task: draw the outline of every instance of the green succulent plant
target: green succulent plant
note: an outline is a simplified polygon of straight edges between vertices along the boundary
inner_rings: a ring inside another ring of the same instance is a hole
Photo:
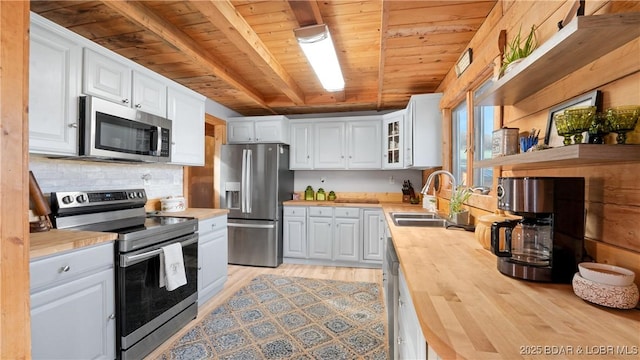
[[[449,206],[451,215],[459,213],[463,211],[462,205],[467,201],[472,194],[472,189],[462,186],[458,186],[452,193]]]
[[[523,43],[522,38],[522,34],[521,32],[522,28],[521,26],[517,34],[505,47],[504,56],[500,73],[502,75],[509,64],[513,63],[515,61],[529,56],[537,47],[537,39],[535,34],[536,26],[532,25],[531,29]]]

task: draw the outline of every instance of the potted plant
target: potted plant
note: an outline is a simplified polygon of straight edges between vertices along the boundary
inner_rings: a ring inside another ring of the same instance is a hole
[[[470,221],[469,210],[462,208],[464,202],[468,200],[472,193],[472,189],[462,186],[458,186],[452,193],[449,206],[450,213],[449,216],[451,222],[460,225],[469,225]]]
[[[537,40],[535,34],[536,26],[532,25],[531,29],[523,43],[521,36],[521,27],[516,35],[512,40],[512,41],[506,44],[502,65],[500,71],[500,76],[507,72],[512,66],[531,54],[537,46]]]

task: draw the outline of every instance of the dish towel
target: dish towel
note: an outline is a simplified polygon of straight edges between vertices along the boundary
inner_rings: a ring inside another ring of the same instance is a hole
[[[163,288],[166,284],[167,291],[172,291],[187,283],[181,244],[179,243],[172,244],[162,247],[163,252],[160,255],[160,267],[159,286]]]

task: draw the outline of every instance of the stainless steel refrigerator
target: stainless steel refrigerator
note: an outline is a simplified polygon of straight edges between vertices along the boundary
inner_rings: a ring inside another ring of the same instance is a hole
[[[289,170],[289,146],[284,144],[240,144],[236,145],[223,145],[221,151],[221,207],[228,209],[228,263],[233,264],[272,267],[278,267],[282,262],[283,247],[282,242],[283,225],[282,220],[283,207],[282,202],[291,198],[293,191],[293,171]]]

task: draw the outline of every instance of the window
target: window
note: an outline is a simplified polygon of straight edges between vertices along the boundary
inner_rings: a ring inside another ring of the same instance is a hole
[[[467,167],[467,105],[465,101],[452,110],[452,158],[453,162],[452,167],[452,173],[459,184],[467,183],[463,180],[466,179]]]
[[[474,134],[474,161],[488,159],[492,158],[491,147],[494,119],[494,106],[474,106],[473,122]],[[475,168],[473,171],[473,186],[477,187],[481,186],[491,188],[493,181],[493,168]],[[492,79],[482,84],[474,93],[474,100],[478,98],[488,87],[492,85]]]
[[[451,115],[452,125],[451,129],[452,143],[452,172],[459,183],[469,187],[483,187],[492,188],[494,180],[493,168],[473,168],[470,163],[491,158],[492,138],[495,120],[496,107],[492,106],[475,106],[473,102],[481,96],[492,84],[492,80],[487,80],[474,90],[469,92],[465,100],[452,109]],[[469,158],[470,149],[473,149],[473,159]]]

